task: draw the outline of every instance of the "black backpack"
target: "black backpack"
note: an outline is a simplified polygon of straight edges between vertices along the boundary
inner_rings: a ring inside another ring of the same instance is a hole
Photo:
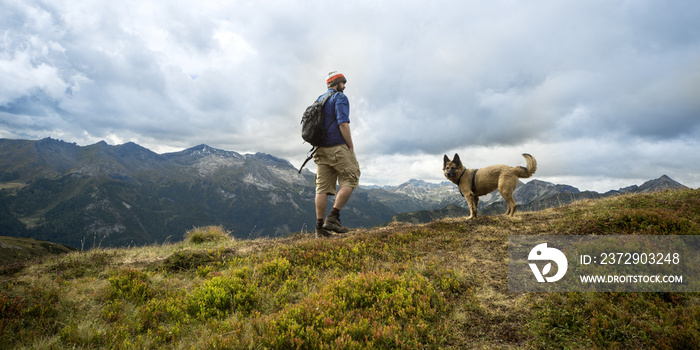
[[[306,109],[303,114],[301,121],[302,128],[301,135],[304,141],[312,145],[311,153],[304,162],[299,170],[300,174],[303,168],[313,156],[318,146],[322,144],[325,139],[327,130],[324,129],[323,107],[327,101],[335,92],[335,90],[327,95],[322,101],[316,101],[308,107]]]

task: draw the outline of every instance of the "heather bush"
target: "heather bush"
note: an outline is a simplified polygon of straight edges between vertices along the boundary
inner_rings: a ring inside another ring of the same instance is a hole
[[[61,313],[60,304],[60,290],[49,286],[28,286],[21,295],[10,294],[4,291],[0,292],[0,341],[3,346],[19,341],[27,341],[36,337],[57,332],[65,315]]]
[[[688,234],[700,234],[700,189],[696,190],[670,191],[658,193],[650,193],[611,198],[594,202],[589,209],[581,209],[577,206],[568,207],[563,209],[566,213],[566,218],[555,226],[559,230],[576,234],[651,234],[657,235]]]
[[[138,321],[136,332],[149,334],[152,341],[158,344],[167,343],[179,338],[193,322],[192,318],[186,311],[186,301],[183,295],[175,295],[160,299],[155,298],[138,308]]]
[[[562,344],[571,342],[579,344],[583,347],[608,348],[645,348],[668,349],[695,349],[700,342],[700,307],[696,303],[697,293],[564,293],[548,295],[541,303],[535,305],[535,316],[530,323],[534,332],[547,348],[556,348]]]
[[[127,269],[116,272],[113,276],[108,279],[109,285],[107,296],[110,300],[122,299],[130,301],[136,304],[142,304],[153,296],[153,291],[149,285],[149,278],[147,273],[133,269]]]
[[[353,242],[341,241],[337,240],[331,241],[314,240],[305,243],[287,247],[280,248],[278,254],[295,266],[307,266],[312,268],[325,269],[349,269],[353,271],[360,271],[365,265],[366,252]]]
[[[256,332],[254,342],[270,348],[293,348],[301,346],[307,348],[320,348],[331,343],[334,348],[385,348],[390,347],[413,348],[433,342],[444,336],[444,329],[433,322],[450,309],[444,297],[421,275],[411,273],[399,274],[391,272],[371,272],[349,275],[325,286],[321,291],[304,299],[298,304],[286,308],[278,313],[259,318],[254,324]]]
[[[256,285],[246,277],[245,273],[239,273],[231,275],[214,277],[193,290],[187,301],[187,307],[190,314],[195,317],[202,319],[210,317],[220,318],[234,312],[240,312],[244,314],[250,313],[259,302],[258,289]]]
[[[291,263],[285,258],[278,258],[268,262],[262,263],[261,270],[263,274],[267,275],[279,280],[283,280],[287,278],[290,273],[291,269]]]
[[[186,312],[187,308],[187,303],[183,292],[183,295],[176,294],[162,299],[155,298],[138,308],[139,320],[139,328],[142,330],[157,328],[163,324],[169,323],[188,324],[192,322],[191,316]]]
[[[124,307],[122,299],[116,299],[114,300],[110,300],[106,302],[101,310],[101,318],[107,322],[115,322],[121,319],[122,317]]]

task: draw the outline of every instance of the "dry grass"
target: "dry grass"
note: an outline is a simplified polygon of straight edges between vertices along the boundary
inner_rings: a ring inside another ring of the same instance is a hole
[[[185,241],[191,243],[195,244],[199,244],[207,242],[212,242],[227,241],[232,239],[229,232],[225,230],[223,226],[220,225],[218,226],[196,227],[189,231],[185,235]]]

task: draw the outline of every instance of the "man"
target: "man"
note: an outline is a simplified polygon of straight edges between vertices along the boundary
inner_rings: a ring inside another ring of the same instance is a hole
[[[343,92],[347,81],[343,74],[333,70],[328,76],[326,80],[328,91],[317,99],[321,100],[329,94],[335,92],[328,100],[324,106],[323,112],[324,120],[324,130],[327,130],[325,140],[314,154],[314,161],[317,166],[315,203],[317,220],[316,227],[316,237],[330,237],[332,232],[345,233],[350,230],[340,224],[340,211],[349,199],[354,189],[359,186],[360,169],[354,152],[354,148],[349,125],[349,102],[347,97]],[[327,198],[329,196],[336,195],[333,207],[328,217],[324,220],[327,203]],[[336,181],[340,188],[336,193]]]

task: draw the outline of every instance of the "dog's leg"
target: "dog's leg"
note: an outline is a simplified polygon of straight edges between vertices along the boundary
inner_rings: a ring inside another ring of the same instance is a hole
[[[513,216],[516,211],[517,207],[517,204],[511,195],[510,197],[506,198],[507,208],[507,210],[506,215]]]
[[[499,192],[506,202],[507,206],[507,210],[505,214],[509,216],[513,216],[517,208],[517,204],[512,196],[517,185],[517,177],[507,178],[502,177],[499,182],[498,188]]]
[[[509,188],[504,188],[503,190],[499,189],[499,192],[506,202],[507,206],[507,210],[505,214],[509,216],[513,216],[517,208],[517,204],[514,199],[513,196],[513,191],[508,189]]]
[[[468,193],[465,197],[469,206],[470,212],[470,216],[466,219],[468,220],[477,217],[478,213],[478,196],[477,196],[473,193]]]

